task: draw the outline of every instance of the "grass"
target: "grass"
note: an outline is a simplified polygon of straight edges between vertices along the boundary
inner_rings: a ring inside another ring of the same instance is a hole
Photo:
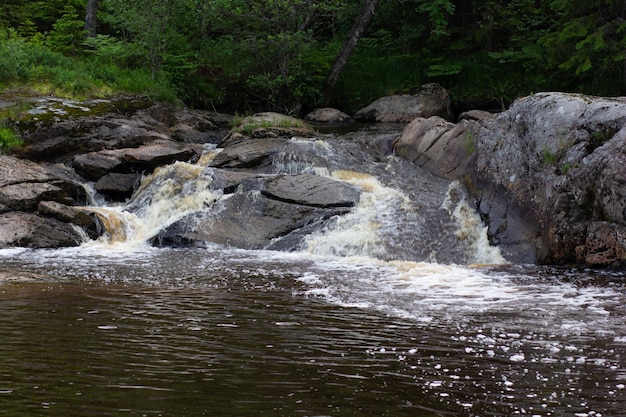
[[[14,130],[8,127],[0,127],[0,154],[4,150],[14,148],[20,146],[23,142],[20,136],[18,136]]]

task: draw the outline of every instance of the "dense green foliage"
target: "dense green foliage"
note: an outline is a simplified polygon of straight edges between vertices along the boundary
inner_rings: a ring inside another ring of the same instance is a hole
[[[96,37],[88,37],[84,25],[87,0],[53,0],[41,1],[5,0],[0,6],[0,88],[24,83],[40,91],[76,96],[113,94],[119,92],[145,93],[162,99],[180,99],[189,105],[243,113],[258,110],[272,110],[296,114],[322,104],[322,91],[325,79],[349,29],[358,14],[362,2],[342,0],[99,0]],[[604,95],[626,94],[626,2],[613,0],[430,0],[390,0],[381,2],[375,16],[336,85],[330,104],[351,112],[380,96],[398,91],[409,91],[425,82],[438,82],[446,87],[459,107],[503,107],[519,96],[542,90],[562,90]]]

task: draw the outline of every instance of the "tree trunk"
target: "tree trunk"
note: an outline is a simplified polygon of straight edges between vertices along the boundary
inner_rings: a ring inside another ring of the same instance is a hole
[[[354,51],[359,40],[367,28],[373,17],[380,0],[365,0],[358,16],[351,28],[345,40],[343,45],[333,63],[329,74],[325,82],[323,93],[323,99],[324,103],[328,103],[333,90],[341,72]]]
[[[99,0],[88,0],[86,8],[85,21],[85,29],[88,33],[88,37],[96,37],[96,16],[98,4]]]

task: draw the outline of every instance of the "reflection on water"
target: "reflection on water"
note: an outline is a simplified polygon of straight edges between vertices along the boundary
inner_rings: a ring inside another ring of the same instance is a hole
[[[432,264],[381,262],[370,259],[319,258],[312,255],[202,249],[119,252],[82,248],[62,251],[0,251],[0,276],[18,278],[0,285],[0,415],[15,416],[405,416],[621,416],[626,408],[626,306],[622,276],[506,266],[478,269]]]

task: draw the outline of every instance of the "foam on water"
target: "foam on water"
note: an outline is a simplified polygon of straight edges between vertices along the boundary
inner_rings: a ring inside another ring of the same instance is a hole
[[[128,203],[123,206],[111,207],[97,207],[92,209],[98,216],[104,225],[107,232],[97,243],[108,245],[125,246],[130,248],[144,246],[148,240],[155,236],[158,232],[189,214],[204,209],[220,198],[223,193],[211,189],[212,178],[203,166],[181,162],[175,163],[155,170],[151,175],[143,179],[139,188]],[[88,242],[92,246],[95,242]]]

